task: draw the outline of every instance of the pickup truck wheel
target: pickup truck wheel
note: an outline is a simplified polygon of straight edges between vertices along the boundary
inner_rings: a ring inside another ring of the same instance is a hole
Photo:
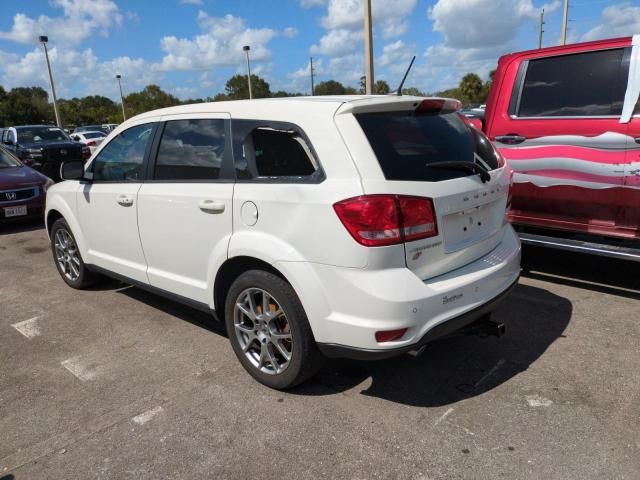
[[[293,288],[281,278],[269,272],[258,270],[251,270],[240,275],[231,286],[226,299],[225,312],[225,320],[229,339],[236,355],[245,369],[257,380],[267,386],[277,389],[284,389],[292,387],[306,380],[315,374],[321,368],[323,357],[317,347],[304,310]]]
[[[64,219],[61,218],[55,221],[51,229],[51,247],[55,264],[60,275],[67,285],[77,289],[82,289],[87,287],[96,283],[99,278],[97,274],[88,270],[85,265],[82,259],[75,240],[67,223]]]

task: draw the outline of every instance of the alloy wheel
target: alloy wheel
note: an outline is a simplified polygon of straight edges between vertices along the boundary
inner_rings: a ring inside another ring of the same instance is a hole
[[[75,241],[69,232],[63,228],[59,228],[55,234],[54,241],[55,253],[58,264],[61,271],[67,279],[73,282],[79,278],[80,274],[80,268],[81,262],[79,253]]]
[[[282,373],[289,365],[292,357],[293,343],[290,326],[285,313],[276,299],[265,290],[257,288],[249,288],[240,293],[236,300],[234,308],[234,319],[235,335],[244,354],[254,367],[264,373],[275,375]]]

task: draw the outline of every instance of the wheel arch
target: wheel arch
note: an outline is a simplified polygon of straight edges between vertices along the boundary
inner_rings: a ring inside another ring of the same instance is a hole
[[[51,233],[51,229],[55,221],[62,218],[66,221],[74,237],[79,250],[83,259],[86,259],[87,248],[83,231],[72,209],[65,199],[60,198],[60,196],[52,196],[52,198],[47,198],[47,206],[45,214],[45,224],[49,238]]]
[[[270,272],[286,281],[290,283],[282,272],[269,263],[256,257],[246,256],[243,255],[229,258],[221,265],[217,271],[214,281],[214,306],[217,316],[220,321],[224,322],[226,296],[233,282],[243,273],[250,270],[261,270]]]

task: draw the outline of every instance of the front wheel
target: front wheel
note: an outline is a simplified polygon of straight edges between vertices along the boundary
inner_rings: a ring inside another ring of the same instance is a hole
[[[323,357],[317,347],[304,310],[293,288],[281,278],[269,272],[258,270],[252,270],[244,273],[235,280],[227,295],[225,309],[225,319],[228,335],[234,351],[244,368],[257,380],[267,386],[277,389],[284,389],[292,387],[306,380],[315,374],[321,368]]]
[[[60,218],[53,223],[51,230],[51,247],[54,260],[58,271],[63,280],[70,286],[77,289],[83,289],[96,283],[99,278],[97,274],[91,272],[87,269],[81,256],[74,237],[67,223],[64,219]]]

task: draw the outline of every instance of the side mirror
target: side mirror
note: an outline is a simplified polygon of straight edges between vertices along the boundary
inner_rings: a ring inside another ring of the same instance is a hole
[[[81,161],[66,161],[68,162],[63,162],[60,168],[60,177],[64,180],[82,180],[84,177],[84,163]]]

